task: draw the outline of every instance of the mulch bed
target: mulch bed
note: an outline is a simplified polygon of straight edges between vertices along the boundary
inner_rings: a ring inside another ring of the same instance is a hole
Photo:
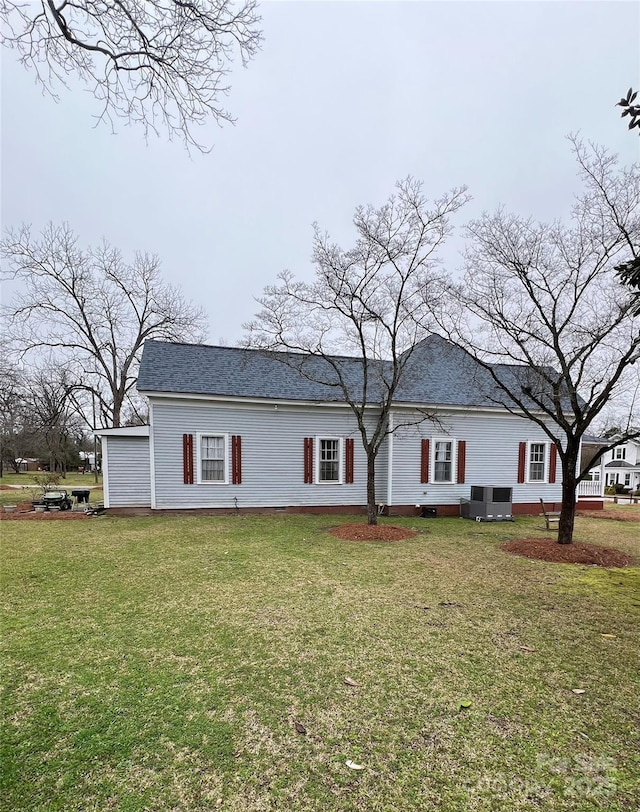
[[[39,520],[74,520],[90,518],[86,513],[75,513],[71,511],[59,511],[35,512],[30,503],[17,504],[17,511],[8,513],[3,510],[0,513],[0,520],[4,521],[9,520]]]
[[[501,550],[532,559],[560,563],[568,563],[606,567],[623,567],[635,564],[635,560],[630,556],[619,550],[583,543],[561,544],[549,539],[533,538],[515,539],[501,546]]]
[[[620,510],[605,509],[597,511],[577,511],[575,515],[588,518],[607,519],[624,522],[636,522],[640,521],[640,508],[631,507]]]
[[[373,525],[354,523],[349,523],[331,529],[329,532],[335,536],[344,540],[359,541],[397,541],[413,537],[417,535],[415,531],[405,528],[392,525]]]

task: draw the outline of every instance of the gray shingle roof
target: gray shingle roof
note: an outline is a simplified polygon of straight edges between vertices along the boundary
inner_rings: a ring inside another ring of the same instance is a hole
[[[327,362],[318,357],[289,354],[267,354],[260,350],[150,341],[145,342],[138,379],[138,390],[147,393],[159,392],[322,402],[340,402],[344,400],[336,375]],[[491,379],[491,375],[464,351],[437,335],[431,335],[416,345],[403,373],[403,377],[394,400],[398,403],[419,403],[464,406],[495,406],[505,401],[506,396]],[[336,356],[335,359],[354,398],[360,400],[363,384],[363,367],[360,359]],[[369,366],[368,402],[375,403],[391,366],[386,362],[375,362]],[[497,373],[515,387],[520,387],[527,368],[496,365]],[[283,363],[278,357],[286,358],[289,363]],[[292,368],[292,362],[301,369]]]
[[[604,445],[608,445],[610,441],[608,438],[600,437],[595,435],[585,434],[582,438],[582,444]]]
[[[339,402],[344,399],[339,387],[326,385],[310,379],[286,364],[259,350],[147,341],[144,346],[137,386],[140,392],[169,392],[270,399]],[[335,374],[322,359],[288,355],[289,360],[298,361],[310,375],[330,381],[337,381]],[[358,359],[343,358],[340,365],[344,375],[354,392],[362,391],[362,366]]]

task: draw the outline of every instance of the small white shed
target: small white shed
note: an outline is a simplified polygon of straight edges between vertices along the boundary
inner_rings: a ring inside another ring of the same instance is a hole
[[[97,434],[101,437],[104,498],[104,507],[151,507],[150,447],[149,440],[150,430],[147,426],[123,427],[97,430]]]

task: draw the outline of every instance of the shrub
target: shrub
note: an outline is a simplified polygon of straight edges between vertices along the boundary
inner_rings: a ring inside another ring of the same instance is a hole
[[[59,473],[53,472],[42,472],[33,476],[33,480],[41,489],[43,495],[51,488],[59,485],[61,477]]]

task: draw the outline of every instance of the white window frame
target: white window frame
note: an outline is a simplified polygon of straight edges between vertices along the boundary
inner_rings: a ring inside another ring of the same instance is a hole
[[[536,439],[527,441],[526,469],[525,470],[525,482],[528,484],[535,484],[537,485],[548,484],[549,480],[550,450],[551,442],[540,439]],[[543,475],[542,479],[532,479],[530,475],[531,465],[531,450],[533,445],[540,445],[544,446],[544,460]]]
[[[614,449],[614,453],[613,460],[626,460],[626,449],[623,445],[623,447],[618,447]]]
[[[458,445],[456,439],[449,437],[433,437],[431,440],[430,463],[430,479],[432,484],[437,485],[455,484],[457,477],[457,449]],[[436,449],[437,443],[447,443],[451,444],[451,478],[447,480],[436,480]]]
[[[315,473],[315,483],[324,486],[340,485],[344,484],[344,438],[340,436],[323,435],[315,436],[315,459],[314,463]],[[321,450],[321,441],[338,441],[338,480],[320,480],[320,474]]]
[[[196,434],[197,448],[196,458],[197,466],[197,472],[196,483],[200,485],[211,485],[216,486],[229,484],[229,452],[228,454],[229,444],[228,440],[229,436],[228,433],[214,432],[199,432]],[[207,480],[202,478],[202,454],[201,449],[203,437],[209,437],[222,438],[224,442],[223,463],[224,461],[224,478],[221,480]]]
[[[629,487],[631,484],[631,473],[629,472],[625,472],[624,477],[624,487]]]

